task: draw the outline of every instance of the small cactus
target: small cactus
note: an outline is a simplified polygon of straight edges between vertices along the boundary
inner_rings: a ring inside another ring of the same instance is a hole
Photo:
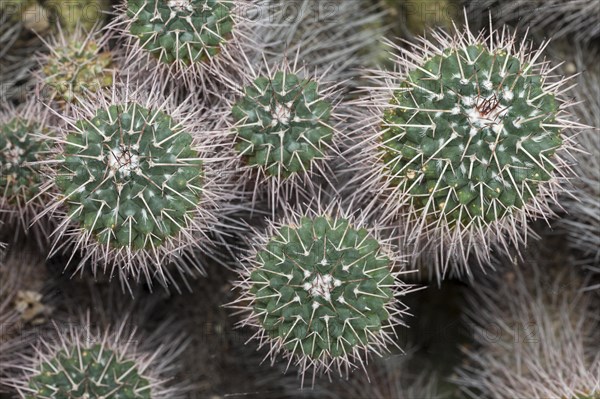
[[[230,306],[239,306],[248,315],[240,324],[253,326],[259,330],[254,336],[259,342],[259,347],[268,344],[272,362],[280,351],[298,366],[303,376],[308,371],[329,373],[337,369],[340,374],[360,365],[364,365],[365,358],[371,351],[379,354],[392,344],[393,326],[399,323],[404,310],[398,309],[396,297],[407,292],[409,288],[397,279],[400,272],[397,258],[389,250],[383,241],[359,222],[348,216],[325,211],[312,214],[294,214],[290,219],[271,224],[268,233],[257,237],[251,254],[244,262],[243,279],[236,284],[242,292],[241,298]]]
[[[111,86],[113,81],[113,57],[110,51],[105,49],[109,36],[105,35],[101,37],[96,33],[86,34],[79,31],[69,36],[65,36],[61,33],[54,37],[53,41],[47,44],[51,53],[42,55],[40,61],[42,68],[42,86],[43,94],[51,101],[56,100],[62,103],[75,103],[78,97],[91,93],[96,93],[103,89]]]
[[[24,359],[15,366],[23,370],[22,375],[13,377],[9,382],[18,392],[19,397],[24,399],[45,398],[116,398],[139,399],[167,399],[184,397],[181,386],[177,385],[168,386],[166,373],[173,365],[173,346],[182,345],[175,353],[186,348],[180,340],[174,340],[157,349],[136,342],[137,334],[124,320],[114,328],[98,328],[90,324],[88,313],[87,319],[82,318],[82,322],[72,324],[67,328],[55,324],[56,332],[49,337],[39,337],[35,355]]]
[[[0,168],[2,172],[0,176],[0,218],[9,223],[17,222],[19,230],[28,231],[34,218],[46,205],[46,198],[41,192],[44,181],[40,166],[51,154],[51,148],[47,139],[49,132],[41,112],[33,102],[19,109],[11,109],[0,116]],[[36,226],[42,228],[41,223]]]
[[[382,87],[371,88],[372,98],[360,100],[359,104],[371,113],[366,130],[369,137],[361,136],[358,145],[363,149],[353,161],[358,168],[370,160],[371,173],[364,184],[378,185],[371,191],[377,198],[371,206],[388,220],[399,214],[405,218],[409,239],[419,253],[426,248],[436,253],[435,272],[439,278],[446,272],[450,263],[458,267],[451,272],[468,273],[467,258],[471,253],[479,263],[486,263],[492,243],[498,242],[504,247],[526,241],[527,234],[526,217],[551,217],[550,205],[563,187],[568,167],[563,157],[573,145],[564,134],[566,128],[577,128],[578,124],[569,120],[568,103],[562,96],[564,80],[554,79],[547,62],[539,60],[543,48],[536,50],[527,45],[517,46],[516,38],[505,31],[491,33],[489,37],[473,36],[468,29],[453,36],[440,32],[434,34],[435,43],[422,39],[421,45],[408,50],[393,47],[402,54],[394,58],[398,72],[382,72],[374,78]]]
[[[198,85],[205,91],[220,93],[222,89],[220,84],[236,75],[245,49],[250,47],[246,43],[253,34],[250,28],[261,22],[246,18],[246,7],[251,5],[237,0],[124,0],[118,7],[119,17],[110,25],[111,29],[118,30],[122,36],[126,38],[122,65],[132,75],[146,76],[149,71],[179,82],[175,88],[187,87],[192,93]]]
[[[255,196],[264,189],[270,193],[269,199],[272,204],[288,199],[299,192],[313,191],[316,181],[313,171],[326,178],[330,173],[332,160],[339,154],[338,145],[343,136],[338,128],[342,119],[339,113],[339,105],[338,93],[335,88],[322,82],[320,76],[308,76],[304,68],[299,68],[286,62],[274,68],[270,68],[264,64],[265,73],[255,72],[255,68],[248,68],[254,72],[245,77],[246,82],[243,87],[233,87],[237,94],[235,101],[228,106],[231,111],[229,128],[234,137],[234,148],[242,165],[243,174],[242,183],[253,187]]]
[[[216,227],[214,181],[212,166],[218,159],[210,154],[211,148],[203,142],[192,137],[191,132],[203,127],[189,124],[189,118],[200,118],[197,114],[189,111],[184,103],[177,107],[154,94],[135,92],[122,95],[113,90],[111,102],[99,96],[98,103],[86,103],[76,110],[73,120],[67,119],[69,125],[63,138],[49,186],[57,190],[50,211],[63,221],[56,231],[55,249],[63,247],[65,238],[84,253],[84,261],[90,259],[95,269],[97,262],[112,268],[119,266],[120,277],[132,276],[137,279],[143,274],[147,280],[156,274],[164,284],[168,279],[165,268],[169,262],[177,260],[196,243],[206,241],[203,251],[209,250],[206,232]],[[181,264],[180,272],[190,271],[189,266]],[[188,112],[185,120],[180,119],[183,111]]]

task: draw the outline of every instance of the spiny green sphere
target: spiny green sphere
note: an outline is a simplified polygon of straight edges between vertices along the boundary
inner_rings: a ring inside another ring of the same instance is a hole
[[[154,55],[165,63],[170,64],[176,61],[189,65],[196,62],[204,61],[218,54],[221,46],[232,33],[234,22],[232,12],[234,3],[230,0],[127,0],[127,15],[131,20],[130,33],[139,38],[141,47]]]
[[[40,398],[70,399],[93,398],[134,399],[151,399],[151,386],[149,381],[141,375],[141,371],[134,361],[123,359],[117,352],[97,344],[87,348],[70,347],[68,352],[63,349],[52,358],[42,363],[38,374],[30,378],[29,387],[35,393],[25,396],[29,399]]]
[[[372,343],[374,337],[391,318],[388,307],[392,303],[394,278],[390,270],[391,260],[383,254],[379,242],[363,228],[355,230],[346,219],[319,216],[315,218],[303,217],[299,226],[282,226],[256,258],[258,266],[250,275],[251,293],[255,296],[254,311],[270,338],[281,339],[284,347],[291,353],[317,359],[327,356],[335,358],[348,356],[357,347],[363,347]]]
[[[192,136],[179,127],[170,116],[159,110],[149,110],[135,103],[123,105],[113,105],[105,109],[100,109],[92,119],[77,121],[77,130],[67,136],[63,163],[58,173],[56,184],[65,197],[68,208],[69,217],[95,236],[100,243],[119,248],[147,249],[158,247],[188,226],[201,196],[203,168],[198,152],[192,148]]]
[[[105,87],[111,86],[113,80],[112,73],[109,69],[112,64],[112,56],[110,52],[99,52],[98,44],[92,40],[71,40],[54,48],[54,52],[49,55],[43,68],[43,72],[45,76],[44,82],[51,90],[49,94],[53,97],[68,102],[74,102],[77,97],[89,92],[94,93]]]
[[[296,74],[279,71],[272,78],[260,77],[244,89],[244,96],[233,106],[232,113],[236,124],[237,138],[236,149],[246,160],[249,165],[263,168],[268,175],[287,177],[310,169],[311,162],[323,158],[328,143],[332,142],[333,130],[328,123],[331,115],[332,104],[320,97],[317,81],[299,78]]]
[[[395,93],[383,120],[383,159],[392,176],[392,183],[408,193],[417,212],[437,219],[444,218],[451,224],[461,223],[468,226],[475,218],[487,223],[500,219],[513,210],[521,207],[536,195],[540,183],[550,180],[554,168],[552,157],[562,143],[560,126],[555,120],[559,106],[553,93],[542,90],[544,76],[532,71],[532,67],[500,49],[491,52],[481,45],[469,45],[464,48],[450,49],[425,61],[422,66],[411,71]]]
[[[49,149],[45,140],[35,135],[44,133],[38,123],[21,118],[14,118],[7,123],[0,125],[0,168],[2,172],[0,176],[0,189],[1,197],[10,205],[23,205],[38,194],[42,178],[37,167],[29,163],[40,162]]]

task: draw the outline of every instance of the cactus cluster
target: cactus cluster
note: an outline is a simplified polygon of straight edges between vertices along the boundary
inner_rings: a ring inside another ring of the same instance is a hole
[[[93,34],[87,35],[79,32],[70,36],[61,35],[54,43],[47,45],[52,51],[41,59],[43,77],[42,82],[44,93],[51,101],[55,100],[68,103],[76,102],[78,97],[91,93],[95,93],[104,88],[110,87],[113,81],[113,55],[104,48],[108,37],[97,37]]]
[[[255,335],[261,345],[269,344],[272,357],[282,352],[289,361],[299,366],[303,375],[307,371],[330,373],[334,368],[341,373],[364,362],[364,353],[387,351],[386,345],[392,345],[393,326],[399,323],[403,310],[399,309],[395,297],[407,291],[408,287],[398,280],[399,266],[395,257],[376,235],[347,216],[318,211],[312,215],[296,215],[291,219],[270,227],[268,235],[258,237],[253,253],[244,261],[243,280],[237,283],[243,292],[240,302],[247,302],[248,317],[240,324],[251,324],[260,330]]]
[[[371,206],[386,219],[405,218],[406,233],[418,253],[428,248],[436,253],[435,271],[439,279],[451,264],[458,266],[452,272],[468,272],[468,258],[472,253],[480,264],[487,263],[492,243],[500,243],[506,250],[510,242],[519,245],[527,237],[526,218],[552,216],[550,206],[555,200],[555,193],[568,171],[564,156],[572,145],[564,130],[578,125],[568,118],[568,101],[561,96],[565,80],[554,78],[547,63],[540,59],[542,50],[532,50],[531,45],[516,45],[516,38],[504,31],[494,31],[487,37],[458,32],[454,36],[438,31],[434,36],[435,42],[425,41],[408,50],[390,45],[401,54],[393,59],[398,70],[371,76],[379,86],[370,88],[371,98],[361,99],[358,104],[368,109],[373,116],[365,129],[369,137],[360,136],[358,146],[363,149],[353,161],[359,169],[368,158],[369,177],[363,185],[376,197]]]

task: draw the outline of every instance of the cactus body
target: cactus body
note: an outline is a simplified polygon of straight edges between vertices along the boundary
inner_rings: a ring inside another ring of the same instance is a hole
[[[130,33],[138,37],[142,48],[155,56],[162,62],[169,64],[177,62],[187,65],[204,61],[218,54],[221,46],[232,32],[234,23],[232,14],[233,3],[229,0],[127,0],[127,16],[131,18]]]
[[[39,373],[31,378],[29,382],[29,387],[35,394],[25,396],[29,399],[46,397],[51,398],[98,398],[105,397],[139,399],[151,399],[150,382],[140,374],[140,370],[132,360],[124,358],[117,352],[98,344],[87,347],[70,347],[57,353],[40,365]]]
[[[221,135],[191,135],[206,128],[206,122],[196,109],[191,109],[186,101],[176,105],[172,97],[164,98],[161,94],[165,83],[153,79],[152,84],[143,81],[135,90],[119,81],[111,85],[112,94],[100,93],[72,107],[72,116],[64,115],[65,126],[59,139],[49,181],[45,189],[53,193],[48,212],[61,224],[55,228],[52,254],[67,250],[82,253],[79,268],[89,263],[95,272],[98,266],[118,271],[123,282],[142,277],[150,284],[155,276],[163,285],[173,281],[169,269],[171,263],[176,263],[178,273],[202,272],[202,265],[193,254],[211,255],[213,247],[209,232],[217,235],[221,226],[217,220],[217,206],[227,203],[231,195],[223,189],[227,185],[229,153],[222,151],[217,157],[213,152]]]
[[[192,145],[192,138],[190,134],[177,128],[171,117],[160,111],[146,109],[135,102],[123,105],[114,105],[105,110],[101,108],[93,119],[80,121],[76,131],[67,137],[63,163],[56,182],[67,202],[72,220],[93,234],[100,244],[135,250],[147,249],[161,246],[165,240],[174,237],[189,225],[192,214],[199,202],[202,188],[202,163]]]
[[[330,373],[332,369],[343,370],[364,362],[363,357],[372,350],[378,353],[388,350],[386,345],[391,344],[390,335],[392,326],[399,322],[396,295],[407,288],[397,279],[398,271],[395,258],[375,235],[364,227],[355,224],[351,218],[341,215],[332,216],[328,213],[316,213],[312,215],[302,215],[272,228],[268,236],[261,237],[262,244],[255,246],[256,252],[246,260],[252,265],[243,272],[245,279],[237,285],[243,290],[242,301],[249,300],[248,318],[240,324],[251,324],[259,329],[257,336],[261,344],[270,343],[272,356],[281,351],[299,366],[303,375],[307,370]]]
[[[4,235],[1,239],[10,242],[16,242],[22,238],[22,233],[32,236],[42,249],[47,243],[49,233],[47,229],[51,223],[47,218],[37,219],[47,206],[48,198],[44,190],[45,182],[44,177],[45,173],[43,164],[51,157],[51,145],[47,138],[53,134],[47,126],[44,111],[39,108],[35,102],[30,102],[16,109],[10,108],[0,116],[0,168],[2,172],[0,176],[0,223],[5,222],[4,230],[12,229],[11,235]]]
[[[568,99],[562,96],[566,80],[552,74],[548,62],[539,60],[545,44],[537,51],[524,41],[518,46],[516,37],[503,30],[474,36],[466,27],[451,35],[441,31],[434,32],[432,41],[424,39],[409,50],[388,44],[401,55],[391,57],[396,71],[371,71],[372,86],[366,89],[370,97],[355,102],[363,110],[356,140],[356,155],[352,158],[353,169],[362,169],[348,186],[354,202],[364,200],[382,222],[399,221],[406,228],[398,236],[399,240],[414,249],[413,266],[418,267],[425,263],[432,267],[429,271],[439,279],[448,271],[452,274],[470,274],[468,258],[472,255],[480,266],[488,262],[492,246],[497,244],[501,251],[514,251],[508,247],[525,243],[530,232],[526,222],[528,217],[548,218],[554,215],[551,206],[556,200],[557,193],[565,189],[572,141],[565,133],[580,126],[570,118]]]
[[[420,214],[433,221],[441,218],[450,224],[491,223],[518,209],[537,195],[539,183],[549,181],[555,168],[553,158],[555,152],[562,144],[559,127],[556,123],[558,105],[553,93],[543,90],[543,77],[527,64],[500,48],[491,51],[480,45],[471,45],[464,48],[450,49],[425,61],[420,68],[411,71],[395,93],[383,118],[383,159],[393,178],[392,183],[398,186],[411,197],[411,206]]]
[[[7,384],[17,389],[18,398],[27,399],[41,398],[62,399],[88,398],[151,399],[166,399],[183,398],[185,386],[182,382],[169,381],[170,374],[178,368],[173,358],[188,344],[181,337],[173,335],[168,337],[171,341],[165,341],[157,345],[154,335],[138,335],[126,318],[119,321],[115,328],[104,326],[92,326],[90,322],[90,313],[75,321],[68,327],[55,325],[56,331],[51,334],[37,337],[35,354],[24,356],[19,361],[10,365],[16,369],[21,369],[23,373],[13,375]]]
[[[248,165],[261,168],[265,174],[284,178],[312,169],[311,163],[316,160],[325,158],[326,145],[332,141],[333,129],[329,124],[332,109],[332,105],[321,97],[319,93],[318,82],[301,78],[295,74],[284,71],[277,71],[272,78],[261,76],[244,88],[244,96],[234,106],[232,110],[237,136],[236,151],[246,159]]]
[[[17,117],[0,126],[0,164],[2,171],[0,178],[0,189],[3,206],[17,210],[23,209],[28,201],[32,199],[39,193],[42,180],[38,167],[31,164],[42,160],[49,151],[49,147],[46,141],[37,136],[45,131],[38,122]]]

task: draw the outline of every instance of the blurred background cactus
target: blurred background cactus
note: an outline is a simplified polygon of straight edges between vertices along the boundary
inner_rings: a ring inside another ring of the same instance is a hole
[[[599,6],[596,0],[505,1],[489,0],[1,0],[0,11],[0,398],[340,398],[595,398],[600,394],[600,341],[597,312],[600,283],[600,139],[598,37]]]

